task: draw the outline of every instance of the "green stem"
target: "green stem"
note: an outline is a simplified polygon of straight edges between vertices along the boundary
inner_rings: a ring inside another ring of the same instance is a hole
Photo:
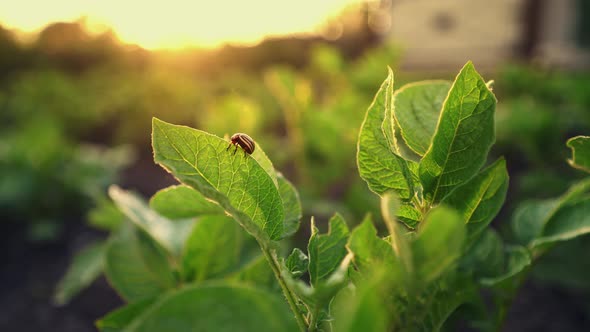
[[[317,330],[318,321],[320,312],[319,314],[320,309],[319,306],[315,306],[314,310],[311,312],[309,328],[309,332],[316,332]]]
[[[535,249],[529,248],[532,260],[530,265],[523,270],[515,279],[509,288],[505,289],[505,293],[501,293],[494,298],[495,303],[498,308],[495,314],[495,330],[499,332],[502,331],[507,314],[518,292],[526,280],[533,268],[533,266],[538,260],[538,259],[556,245],[555,243],[540,249]]]
[[[511,306],[520,288],[527,278],[526,278],[531,270],[531,265],[520,273],[506,291],[506,293],[498,295],[500,298],[495,301],[498,308],[496,315],[496,331],[501,332],[503,328],[507,313]]]
[[[279,264],[276,258],[276,254],[273,250],[261,245],[261,249],[265,256],[275,276],[278,281],[281,288],[294,315],[301,332],[307,331],[307,326],[304,318],[297,306],[294,294],[292,292],[286,283],[285,279],[282,277],[280,269]]]

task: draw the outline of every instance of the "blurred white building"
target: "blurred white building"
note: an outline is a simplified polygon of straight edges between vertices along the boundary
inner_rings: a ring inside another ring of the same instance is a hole
[[[380,3],[381,9],[386,8],[390,15],[387,19],[389,28],[387,38],[405,49],[402,66],[425,69],[444,68],[455,68],[472,59],[480,67],[493,67],[508,60],[523,59],[538,61],[548,65],[573,68],[588,67],[590,63],[589,49],[584,50],[578,37],[587,29],[590,13],[582,13],[582,8],[590,9],[586,2],[590,0],[385,0]]]

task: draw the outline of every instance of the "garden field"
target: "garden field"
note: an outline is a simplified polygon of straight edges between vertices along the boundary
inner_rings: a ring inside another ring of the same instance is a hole
[[[404,65],[405,49],[387,40],[361,34],[338,40],[309,37],[270,38],[255,46],[225,46],[214,49],[152,50],[120,42],[112,31],[91,35],[81,23],[52,23],[31,41],[23,42],[14,31],[0,27],[0,217],[5,236],[1,246],[0,329],[6,331],[434,331],[590,331],[590,71],[548,66],[525,57],[487,67],[468,60],[461,66],[428,70]]]

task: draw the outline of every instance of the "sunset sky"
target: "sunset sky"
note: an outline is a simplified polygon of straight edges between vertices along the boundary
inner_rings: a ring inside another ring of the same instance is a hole
[[[363,0],[299,0],[295,1],[277,0],[246,0],[216,1],[194,0],[141,1],[133,0],[126,1],[108,0],[54,0],[50,1],[20,0],[0,2],[0,24],[9,28],[15,28],[27,32],[39,30],[49,23],[57,21],[72,21],[84,16],[91,27],[109,26],[113,28],[121,40],[138,44],[147,48],[177,48],[191,45],[206,46],[215,46],[225,42],[244,43],[254,43],[266,36],[300,32],[313,32],[327,18],[335,15],[347,5],[360,2]]]

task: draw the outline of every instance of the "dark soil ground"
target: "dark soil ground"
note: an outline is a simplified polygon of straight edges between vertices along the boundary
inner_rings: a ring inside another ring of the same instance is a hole
[[[105,237],[79,224],[70,224],[64,235],[62,240],[55,244],[33,245],[24,241],[24,232],[16,231],[9,233],[1,247],[4,258],[2,262],[2,272],[0,276],[0,331],[12,332],[47,331],[76,332],[97,331],[92,322],[123,303],[116,293],[110,288],[104,278],[98,280],[66,306],[60,307],[55,306],[50,302],[54,288],[60,278],[66,270],[72,256],[87,243]]]

